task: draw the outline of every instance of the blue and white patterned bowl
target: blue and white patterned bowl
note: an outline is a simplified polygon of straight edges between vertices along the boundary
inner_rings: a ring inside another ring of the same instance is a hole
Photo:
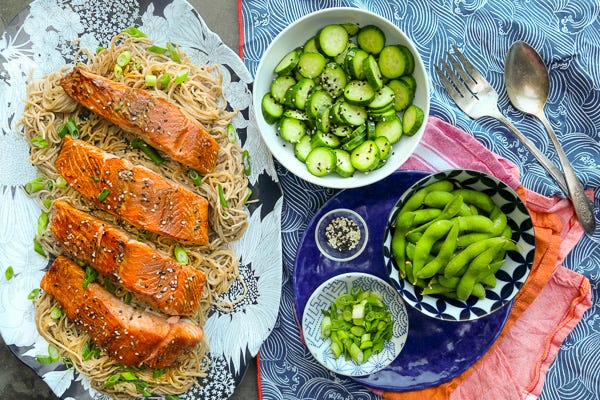
[[[437,319],[453,321],[465,321],[484,317],[510,303],[523,285],[530,273],[535,253],[535,239],[533,223],[526,207],[517,194],[504,183],[495,177],[479,171],[458,169],[438,172],[419,180],[402,194],[390,213],[384,233],[384,260],[393,282],[406,302],[420,312]],[[481,300],[472,295],[465,301],[447,298],[441,295],[423,295],[420,288],[401,278],[394,259],[391,255],[391,242],[395,217],[405,201],[416,191],[437,181],[446,179],[459,183],[461,187],[473,189],[488,194],[494,202],[507,216],[507,221],[512,230],[512,237],[519,251],[507,251],[505,263],[496,274],[497,284],[494,288],[486,287],[486,297]]]
[[[386,367],[396,359],[405,344],[408,333],[408,317],[405,304],[398,292],[393,286],[380,278],[369,274],[354,272],[335,276],[322,283],[313,293],[308,300],[303,314],[302,323],[303,337],[310,352],[318,362],[328,369],[339,374],[349,376],[364,376],[372,374]],[[340,294],[350,293],[351,289],[357,286],[373,291],[379,295],[391,314],[394,325],[392,339],[387,342],[381,352],[372,355],[362,364],[358,365],[353,361],[341,356],[336,359],[331,350],[331,340],[321,336],[321,323],[324,317],[322,310],[327,309]]]

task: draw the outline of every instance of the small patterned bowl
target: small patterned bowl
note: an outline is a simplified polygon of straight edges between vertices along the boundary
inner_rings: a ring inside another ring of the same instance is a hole
[[[390,284],[378,277],[363,273],[353,272],[334,276],[320,285],[309,298],[302,317],[302,328],[305,342],[310,352],[321,365],[336,373],[347,376],[364,376],[372,374],[383,369],[396,359],[405,344],[408,333],[408,317],[405,305],[397,290]],[[331,340],[321,336],[321,323],[324,317],[322,310],[327,309],[340,294],[350,293],[351,289],[356,286],[373,291],[379,295],[384,304],[386,304],[394,322],[392,339],[387,341],[382,351],[371,355],[365,362],[360,365],[342,356],[336,359],[331,350]]]
[[[384,259],[392,281],[397,287],[399,292],[408,304],[424,314],[441,320],[458,321],[472,320],[486,316],[511,302],[525,282],[531,270],[535,253],[535,238],[533,224],[527,208],[517,194],[504,183],[493,176],[479,171],[458,169],[438,172],[419,180],[403,193],[390,213],[384,233]],[[391,242],[396,216],[406,199],[418,190],[439,180],[449,180],[457,183],[460,187],[473,189],[488,194],[494,202],[507,216],[507,222],[512,230],[512,240],[516,243],[518,250],[507,252],[504,264],[496,274],[497,282],[496,287],[486,287],[485,298],[480,299],[471,295],[466,301],[448,298],[441,295],[421,294],[422,289],[399,276],[399,271],[391,251]]]

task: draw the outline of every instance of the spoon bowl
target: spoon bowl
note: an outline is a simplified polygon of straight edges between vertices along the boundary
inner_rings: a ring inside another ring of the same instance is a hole
[[[510,100],[514,107],[523,112],[537,117],[543,124],[557,152],[566,180],[568,193],[578,218],[585,232],[589,234],[593,233],[595,229],[595,221],[592,204],[585,194],[583,187],[576,174],[553,129],[544,112],[544,107],[548,98],[550,85],[547,69],[540,55],[528,44],[522,41],[517,41],[511,45],[506,56],[505,69],[505,78],[507,93]]]

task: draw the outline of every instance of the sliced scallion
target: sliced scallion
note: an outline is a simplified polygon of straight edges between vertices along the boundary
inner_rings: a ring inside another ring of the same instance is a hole
[[[146,34],[136,27],[135,26],[131,26],[123,30],[123,32],[128,34],[132,37],[137,38],[146,38],[147,36]]]
[[[123,69],[120,65],[116,64],[115,65],[113,69],[113,72],[116,79],[121,79],[123,76]]]
[[[237,133],[235,127],[232,125],[234,124],[228,124],[227,127],[227,133],[228,139],[230,143],[235,143],[237,139]]]
[[[167,49],[163,47],[155,45],[148,47],[147,51],[158,54],[163,54],[167,52]]]
[[[175,246],[174,250],[174,254],[175,258],[180,265],[187,265],[189,262],[189,258],[186,250],[179,244]]]
[[[75,139],[78,139],[80,135],[79,129],[78,128],[73,117],[72,117],[70,118],[69,118],[66,124],[67,129],[69,134]]]
[[[36,178],[26,183],[25,188],[26,192],[30,194],[37,192],[45,188],[45,180],[42,178]]]
[[[42,211],[39,216],[37,222],[37,233],[38,235],[42,235],[46,229],[47,226],[49,222],[49,217],[47,212]]]
[[[67,183],[68,184],[65,178],[61,176],[57,177],[54,182],[54,186],[61,189],[67,187]]]
[[[82,283],[82,288],[86,289],[88,286],[96,280],[98,276],[98,272],[90,266],[86,266],[86,267]]]
[[[153,74],[149,74],[145,75],[145,86],[148,87],[156,87],[157,83],[157,76]]]
[[[220,184],[218,184],[218,188],[217,186],[219,198],[221,205],[225,208],[229,208],[229,205],[227,200],[225,196],[223,186]]]
[[[188,171],[188,175],[194,184],[196,186],[200,186],[202,183],[202,177],[197,170],[193,169],[191,169]]]
[[[164,161],[162,157],[158,152],[158,151],[139,138],[134,138],[130,144],[133,148],[141,150],[145,154],[157,165],[161,165]]]
[[[32,145],[39,148],[46,148],[50,145],[49,144],[42,136],[36,136],[31,139],[31,141]]]
[[[251,170],[250,155],[248,150],[244,150],[242,153],[242,159],[244,167],[244,173],[247,177],[248,176],[251,174]]]
[[[97,46],[95,51],[96,55],[103,51],[104,50],[106,49],[102,46]]]
[[[121,67],[125,67],[131,60],[131,52],[128,50],[126,50],[122,52],[117,56],[116,64],[120,66]]]
[[[171,80],[171,75],[168,73],[164,73],[160,75],[159,79],[160,87],[162,88],[166,88],[169,84]]]
[[[168,42],[166,42],[166,46],[168,51],[169,51],[169,57],[174,61],[177,63],[181,63],[181,59],[179,53],[177,49],[172,43]]]
[[[110,190],[109,189],[105,187],[100,192],[97,197],[98,201],[103,202],[109,196],[110,192]]]
[[[247,193],[243,200],[243,203],[245,203],[249,200],[252,195],[253,192],[251,188],[247,188]]]
[[[40,290],[39,288],[35,288],[27,295],[28,300],[34,300],[39,296]]]
[[[44,257],[48,256],[47,255],[40,242],[38,237],[35,237],[33,241],[34,249],[34,251]]]
[[[14,270],[12,266],[8,266],[6,270],[5,271],[5,277],[7,281],[12,279],[14,275]]]
[[[51,310],[50,315],[51,319],[57,320],[60,319],[63,314],[62,308],[58,307],[55,307]]]
[[[174,83],[177,85],[182,83],[186,81],[188,77],[189,73],[189,69],[188,68],[184,68],[180,70],[179,70],[175,78]]]

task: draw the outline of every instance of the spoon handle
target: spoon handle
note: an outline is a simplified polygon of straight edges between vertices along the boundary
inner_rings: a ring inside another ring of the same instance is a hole
[[[499,112],[492,115],[491,116],[506,125],[509,129],[533,155],[542,166],[555,181],[564,193],[568,195],[568,187],[564,175],[560,169],[539,150],[531,140],[530,140],[522,133],[502,114]]]
[[[553,129],[544,113],[540,112],[537,116],[542,123],[548,134],[557,152],[565,177],[569,196],[573,204],[576,214],[586,233],[591,234],[595,231],[595,220],[593,212],[593,204],[585,194],[583,186],[577,176],[568,158]]]

